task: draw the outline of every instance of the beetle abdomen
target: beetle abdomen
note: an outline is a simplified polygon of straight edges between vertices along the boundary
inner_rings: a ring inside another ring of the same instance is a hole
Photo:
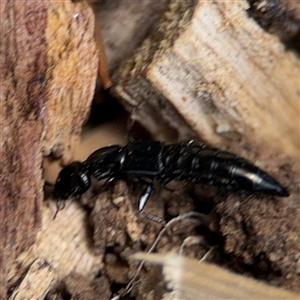
[[[164,168],[164,175],[166,179],[184,180],[196,183],[203,183],[209,185],[220,186],[224,186],[228,189],[235,190],[241,190],[239,189],[258,191],[268,194],[272,194],[280,196],[288,196],[287,190],[268,174],[245,159],[231,153],[208,147],[189,144],[181,144],[166,146],[163,154]]]

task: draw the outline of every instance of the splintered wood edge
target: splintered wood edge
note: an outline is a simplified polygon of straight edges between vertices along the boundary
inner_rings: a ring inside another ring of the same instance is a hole
[[[38,233],[36,241],[34,245],[20,255],[11,267],[8,277],[10,281],[10,286],[14,284],[24,272],[34,261],[43,259],[51,268],[53,272],[53,281],[57,281],[61,280],[72,272],[76,272],[86,277],[93,278],[94,272],[98,272],[102,267],[102,262],[103,256],[95,253],[95,249],[93,249],[87,236],[86,214],[83,208],[79,204],[74,201],[67,202],[65,208],[58,213],[56,219],[53,219],[56,209],[55,201],[48,201],[44,203],[42,221],[42,228]]]
[[[14,290],[12,294],[9,298],[9,300],[34,299],[43,299],[47,292],[51,284],[55,278],[55,273],[52,268],[47,261],[42,258],[40,258],[32,263],[21,282],[19,286]]]
[[[283,289],[274,287],[253,279],[241,276],[228,271],[217,266],[203,262],[199,263],[198,261],[179,256],[168,254],[168,255],[137,253],[131,257],[135,260],[144,260],[149,263],[162,265],[164,275],[169,287],[173,291],[169,294],[165,295],[164,299],[240,299],[299,299],[300,295]]]

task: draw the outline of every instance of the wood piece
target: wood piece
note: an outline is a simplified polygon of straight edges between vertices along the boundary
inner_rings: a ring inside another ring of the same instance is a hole
[[[38,259],[33,262],[26,274],[22,279],[22,281],[18,287],[13,292],[9,299],[10,300],[36,299],[43,299],[51,284],[55,277],[54,272],[52,268],[47,261],[42,259]]]
[[[32,0],[20,2],[15,1],[2,1],[0,6],[1,26],[0,36],[1,66],[1,108],[0,112],[1,140],[1,207],[0,211],[2,244],[0,278],[0,298],[5,300],[7,289],[7,277],[16,256],[27,249],[34,243],[37,232],[41,225],[41,214],[43,197],[42,156],[56,151],[58,156],[66,152],[65,160],[69,160],[73,150],[74,143],[78,142],[82,124],[87,117],[95,86],[98,62],[94,38],[94,17],[91,8],[85,3],[59,2],[55,1],[37,2]]]
[[[35,257],[45,257],[56,269],[56,273],[59,278],[62,278],[74,271],[84,276],[88,276],[91,275],[92,270],[99,268],[102,264],[101,257],[94,253],[93,249],[90,246],[86,235],[85,222],[85,211],[75,202],[69,202],[67,207],[59,213],[55,221],[53,218],[56,208],[55,201],[49,201],[44,205],[43,216],[43,222],[41,230],[38,234],[36,243],[28,250],[29,255],[24,253],[23,258],[26,254],[26,260],[21,257],[17,258],[24,263]],[[51,247],[47,247],[50,243]]]
[[[102,257],[95,253],[90,246],[89,241],[86,235],[85,220],[85,211],[75,202],[68,202],[66,208],[59,212],[55,220],[53,219],[56,209],[55,201],[46,201],[43,207],[43,215],[42,226],[33,245],[25,251],[11,264],[8,276],[11,288],[15,285],[21,274],[31,265],[32,261],[42,258],[48,262],[54,270],[55,280],[58,281],[69,275],[70,273],[75,272],[87,277],[92,277],[93,271],[101,268],[102,264]]]
[[[60,154],[70,151],[72,156],[75,147],[78,142],[74,144],[74,139],[79,139],[83,123],[87,120],[96,84],[98,65],[97,49],[94,40],[94,26],[95,19],[92,10],[85,1],[73,3],[70,1],[63,2],[58,5],[54,0],[47,12],[47,26],[45,36],[47,43],[47,56],[48,66],[47,73],[49,77],[47,84],[47,104],[44,109],[43,113],[47,126],[47,128],[44,139],[44,154],[48,155],[50,150],[55,151],[54,149],[60,148]]]
[[[204,262],[200,263],[196,260],[185,258],[181,256],[152,254],[138,253],[131,258],[141,260],[145,260],[152,263],[163,265],[163,272],[165,276],[165,280],[168,284],[170,292],[164,295],[164,299],[298,299],[300,295],[286,290],[273,287],[265,284],[256,280],[238,275],[211,264],[208,264]]]
[[[235,143],[242,138],[260,153],[265,144],[277,151],[297,157],[299,148],[298,127],[299,74],[300,62],[292,53],[287,52],[277,38],[263,31],[253,20],[248,18],[247,13],[249,6],[245,0],[234,4],[222,1],[207,2],[199,1],[172,1],[164,17],[134,55],[120,66],[113,76],[116,85],[113,90],[120,98],[125,107],[131,112],[135,109],[134,118],[140,122],[158,139],[170,140],[174,138],[174,131],[178,133],[178,140],[185,140],[191,136],[190,129],[194,131],[200,139],[207,143],[218,146],[227,145],[229,139]]]

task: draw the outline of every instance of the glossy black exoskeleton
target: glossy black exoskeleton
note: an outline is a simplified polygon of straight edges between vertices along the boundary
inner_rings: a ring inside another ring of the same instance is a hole
[[[268,174],[245,159],[231,153],[201,145],[197,145],[192,142],[168,145],[162,142],[155,142],[151,141],[147,142],[134,141],[128,143],[125,147],[117,146],[111,146],[99,149],[94,152],[83,162],[74,162],[61,170],[55,185],[55,196],[59,199],[67,199],[70,197],[81,195],[89,189],[91,175],[100,180],[105,179],[109,182],[119,179],[129,179],[146,184],[146,187],[139,201],[139,210],[143,211],[146,203],[153,189],[153,181],[156,180],[164,185],[173,180],[187,181],[194,183],[203,183],[208,185],[223,186],[231,190],[240,190],[257,191],[268,194],[284,197],[289,195],[286,189]]]

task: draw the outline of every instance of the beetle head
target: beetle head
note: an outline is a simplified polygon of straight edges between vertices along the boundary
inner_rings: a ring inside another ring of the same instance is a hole
[[[91,184],[89,177],[83,169],[83,163],[76,161],[67,166],[61,170],[56,181],[54,189],[54,193],[56,198],[61,199],[67,199],[73,196],[81,195],[88,190]]]

